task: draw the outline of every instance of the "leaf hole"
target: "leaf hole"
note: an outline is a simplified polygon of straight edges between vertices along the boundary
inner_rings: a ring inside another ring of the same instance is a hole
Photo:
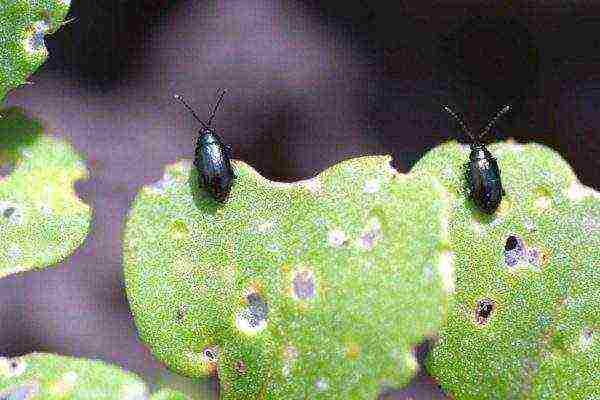
[[[315,282],[313,274],[309,271],[302,271],[296,273],[293,279],[293,293],[295,298],[299,300],[307,300],[312,299],[315,295]]]
[[[8,219],[15,213],[16,209],[15,207],[7,207],[7,208],[3,210],[2,215],[6,218]]]
[[[508,267],[513,267],[518,264],[518,263],[524,255],[525,251],[525,246],[523,240],[519,237],[514,235],[510,235],[506,240],[504,249],[505,263]]]
[[[216,349],[212,347],[208,347],[203,350],[203,356],[210,362],[216,362],[218,357],[218,354]]]
[[[267,304],[258,293],[254,293],[247,294],[246,299],[248,306],[245,308],[239,311],[236,317],[236,325],[238,329],[247,334],[252,335],[257,333],[265,329],[267,325],[267,317],[269,309]]]
[[[505,246],[505,251],[511,251],[517,249],[518,247],[522,247],[522,241],[517,237],[512,235],[507,238]]]
[[[489,320],[494,309],[495,309],[495,305],[493,301],[488,298],[483,298],[485,299],[480,299],[477,303],[475,311],[475,320],[477,324],[481,325],[485,325]]]
[[[247,372],[247,368],[243,360],[238,360],[235,365],[235,368],[236,372],[243,375],[244,374]]]
[[[268,310],[268,306],[266,303],[258,293],[252,293],[247,296],[249,314],[250,326],[255,327],[259,326],[261,323],[267,319]]]

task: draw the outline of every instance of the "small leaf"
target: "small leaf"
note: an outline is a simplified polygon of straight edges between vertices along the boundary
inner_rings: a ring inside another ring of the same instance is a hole
[[[90,207],[82,202],[76,195],[73,185],[75,181],[87,178],[88,172],[80,156],[64,141],[42,134],[42,126],[36,121],[29,119],[18,109],[12,108],[3,111],[0,120],[0,163],[5,162],[14,166],[14,170],[7,176],[0,176],[0,269],[0,277],[23,271],[40,268],[55,264],[65,258],[81,245],[89,229],[91,217]]]
[[[25,356],[13,358],[0,357],[0,399],[13,400],[107,400],[145,400],[149,398],[147,385],[134,374],[100,361],[82,359],[45,353],[32,353]],[[186,400],[185,396],[173,390],[164,390],[151,397],[152,400]]]
[[[61,25],[69,10],[71,0],[38,0],[34,1],[24,0],[5,0],[0,2],[0,20],[2,24],[0,31],[0,52],[2,56],[0,60],[0,102],[4,99],[9,90],[26,83],[27,78],[43,64],[49,55],[44,42],[44,36],[55,32]]]

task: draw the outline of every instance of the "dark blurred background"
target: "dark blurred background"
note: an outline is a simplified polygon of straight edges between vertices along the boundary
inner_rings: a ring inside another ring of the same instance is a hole
[[[600,104],[600,1],[389,1],[347,0],[342,2],[243,0],[202,1],[198,0],[105,0],[98,2],[74,1],[70,15],[76,19],[47,40],[51,58],[30,80],[35,83],[10,93],[5,105],[20,105],[45,123],[52,135],[68,138],[87,159],[92,178],[76,185],[79,193],[94,209],[94,222],[87,242],[57,268],[0,279],[0,352],[13,356],[37,350],[107,360],[144,376],[150,383],[168,380],[165,370],[138,341],[124,294],[121,271],[121,234],[126,210],[141,186],[160,179],[165,164],[193,156],[197,123],[171,96],[180,93],[202,112],[214,103],[218,87],[229,90],[215,123],[225,141],[232,145],[235,158],[243,159],[271,179],[290,181],[308,178],[340,160],[367,154],[392,154],[399,170],[406,171],[430,148],[449,139],[467,140],[440,110],[440,103],[451,104],[476,131],[504,103],[514,104],[514,111],[485,139],[489,142],[509,138],[546,144],[564,155],[583,183],[600,189],[600,144],[598,108]],[[394,399],[446,399],[431,378],[421,371],[409,387],[392,395]],[[194,391],[215,392],[216,382],[200,382]],[[426,344],[418,348],[421,356],[428,350]]]

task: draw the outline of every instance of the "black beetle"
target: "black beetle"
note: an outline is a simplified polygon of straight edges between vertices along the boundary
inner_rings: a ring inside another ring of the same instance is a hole
[[[227,199],[235,176],[230,161],[231,150],[230,146],[224,144],[219,136],[211,126],[212,121],[226,91],[223,90],[213,110],[207,123],[203,122],[179,94],[175,94],[174,98],[180,101],[192,114],[202,127],[199,131],[199,135],[195,151],[194,165],[202,182],[203,188],[209,192],[214,199],[222,203]]]
[[[500,204],[505,192],[502,186],[500,170],[496,160],[485,146],[480,140],[482,136],[489,132],[498,119],[505,114],[511,109],[511,105],[506,105],[499,110],[490,120],[481,131],[476,138],[461,117],[444,104],[443,109],[457,121],[463,131],[472,139],[470,156],[470,160],[467,164],[467,179],[470,190],[470,197],[481,212],[488,214],[494,214]]]

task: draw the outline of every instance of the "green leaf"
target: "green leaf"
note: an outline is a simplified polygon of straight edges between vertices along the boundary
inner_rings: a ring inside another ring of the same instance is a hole
[[[0,277],[23,271],[49,266],[58,262],[65,258],[81,245],[89,229],[91,217],[90,207],[82,202],[76,195],[73,185],[75,181],[87,178],[87,170],[80,156],[63,140],[44,135],[40,123],[25,116],[22,111],[14,108],[2,111],[0,121],[0,164],[8,163],[14,166],[14,170],[7,176],[0,176],[0,269]]]
[[[490,151],[497,158],[506,194],[495,216],[480,215],[468,198],[465,177],[465,167],[469,154],[468,148],[452,143],[436,148],[416,164],[415,171],[438,176],[449,192],[453,203],[449,227],[456,268],[457,285],[453,309],[436,345],[430,354],[427,364],[429,370],[455,399],[593,399],[600,395],[600,194],[578,182],[569,165],[550,149],[536,144],[520,145],[510,142],[490,146]]]
[[[390,157],[363,157],[339,163],[311,180],[290,184],[268,181],[243,162],[234,161],[236,178],[229,199],[221,207],[198,188],[198,178],[189,161],[168,166],[163,179],[139,192],[127,219],[124,241],[125,280],[128,298],[140,336],[156,357],[176,372],[190,376],[219,373],[222,399],[373,399],[383,388],[404,386],[415,373],[417,366],[412,347],[437,331],[445,315],[448,291],[452,291],[452,263],[445,244],[447,201],[440,184],[424,175],[401,175],[390,167]]]
[[[180,392],[176,391],[172,389],[162,389],[154,393],[150,398],[150,400],[189,400],[189,397]]]
[[[27,78],[41,66],[47,58],[48,52],[44,42],[44,36],[55,32],[61,25],[69,10],[71,0],[0,0],[0,21],[2,21],[0,28],[0,101],[4,99],[9,90],[26,83]]]
[[[0,357],[0,398],[10,400],[141,400],[148,399],[148,386],[134,374],[112,365],[96,360],[89,360],[44,353],[33,353],[22,357],[10,358]],[[150,400],[186,400],[186,397],[175,391],[169,390],[164,390],[151,397]]]

